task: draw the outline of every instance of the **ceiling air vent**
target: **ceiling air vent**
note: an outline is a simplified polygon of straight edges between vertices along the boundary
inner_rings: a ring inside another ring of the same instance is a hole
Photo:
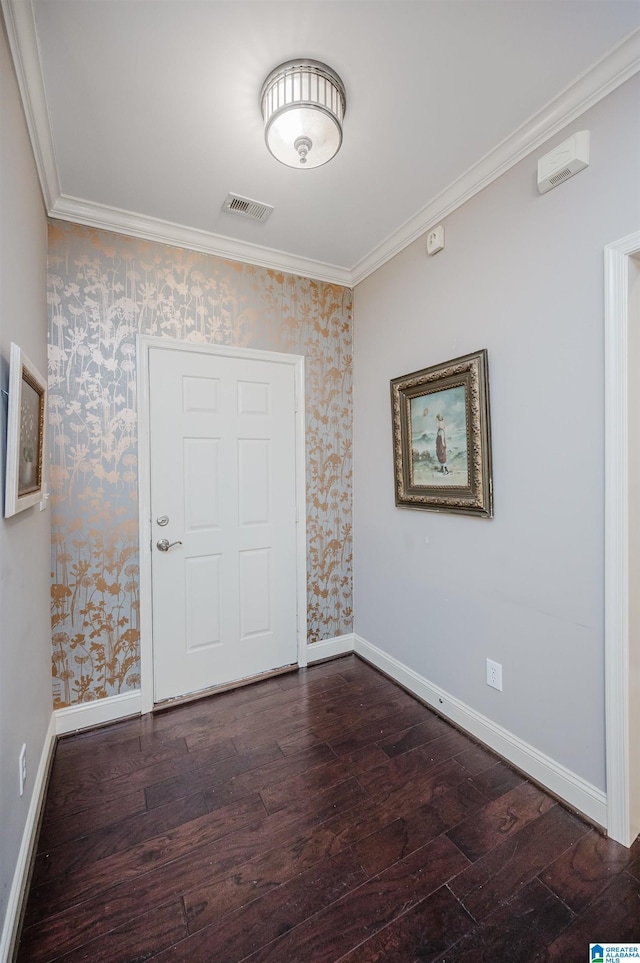
[[[237,215],[261,222],[266,221],[272,212],[274,208],[270,205],[237,195],[228,193],[221,210]]]

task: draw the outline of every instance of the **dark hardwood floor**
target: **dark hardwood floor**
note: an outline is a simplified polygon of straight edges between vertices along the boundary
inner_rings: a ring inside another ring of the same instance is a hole
[[[607,839],[363,662],[349,657],[58,742],[17,959],[21,962],[180,963],[372,963],[587,962],[589,942],[640,941],[640,841],[630,851]]]

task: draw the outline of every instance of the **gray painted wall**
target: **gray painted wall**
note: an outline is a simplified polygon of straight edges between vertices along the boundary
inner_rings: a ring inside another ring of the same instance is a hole
[[[48,511],[40,512],[37,506],[7,519],[0,518],[0,933],[4,925],[8,898],[36,776],[52,711],[49,588],[50,531]],[[47,369],[46,267],[46,221],[39,185],[3,25],[0,36],[0,387],[8,389],[10,342],[15,341],[43,374]],[[23,742],[27,744],[27,781],[24,796],[18,794],[18,756]],[[0,474],[3,488],[5,472],[6,399],[2,396]]]
[[[423,237],[356,288],[354,368],[354,604],[356,633],[598,787],[604,789],[603,582],[604,469],[603,362],[603,247],[640,226],[640,77],[634,77],[445,220],[445,251],[428,258]],[[481,348],[488,348],[492,414],[495,515],[493,520],[399,509],[394,506],[389,379]],[[541,197],[536,188],[536,160],[576,130],[591,130],[591,167]],[[499,693],[485,684],[485,658],[502,663],[504,691]]]

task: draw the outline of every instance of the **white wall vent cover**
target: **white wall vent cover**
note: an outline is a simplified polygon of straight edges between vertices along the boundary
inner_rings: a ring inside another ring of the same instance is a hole
[[[586,130],[578,132],[538,160],[538,168],[537,181],[539,192],[543,194],[562,183],[589,165],[590,132]]]
[[[271,214],[274,208],[270,205],[237,195],[229,193],[223,203],[222,210],[234,214],[262,222],[266,221]]]

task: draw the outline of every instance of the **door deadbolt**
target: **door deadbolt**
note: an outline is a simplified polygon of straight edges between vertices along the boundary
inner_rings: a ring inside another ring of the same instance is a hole
[[[158,526],[164,527],[165,526],[169,523],[169,516],[167,515],[160,515],[157,519],[156,521]]]

